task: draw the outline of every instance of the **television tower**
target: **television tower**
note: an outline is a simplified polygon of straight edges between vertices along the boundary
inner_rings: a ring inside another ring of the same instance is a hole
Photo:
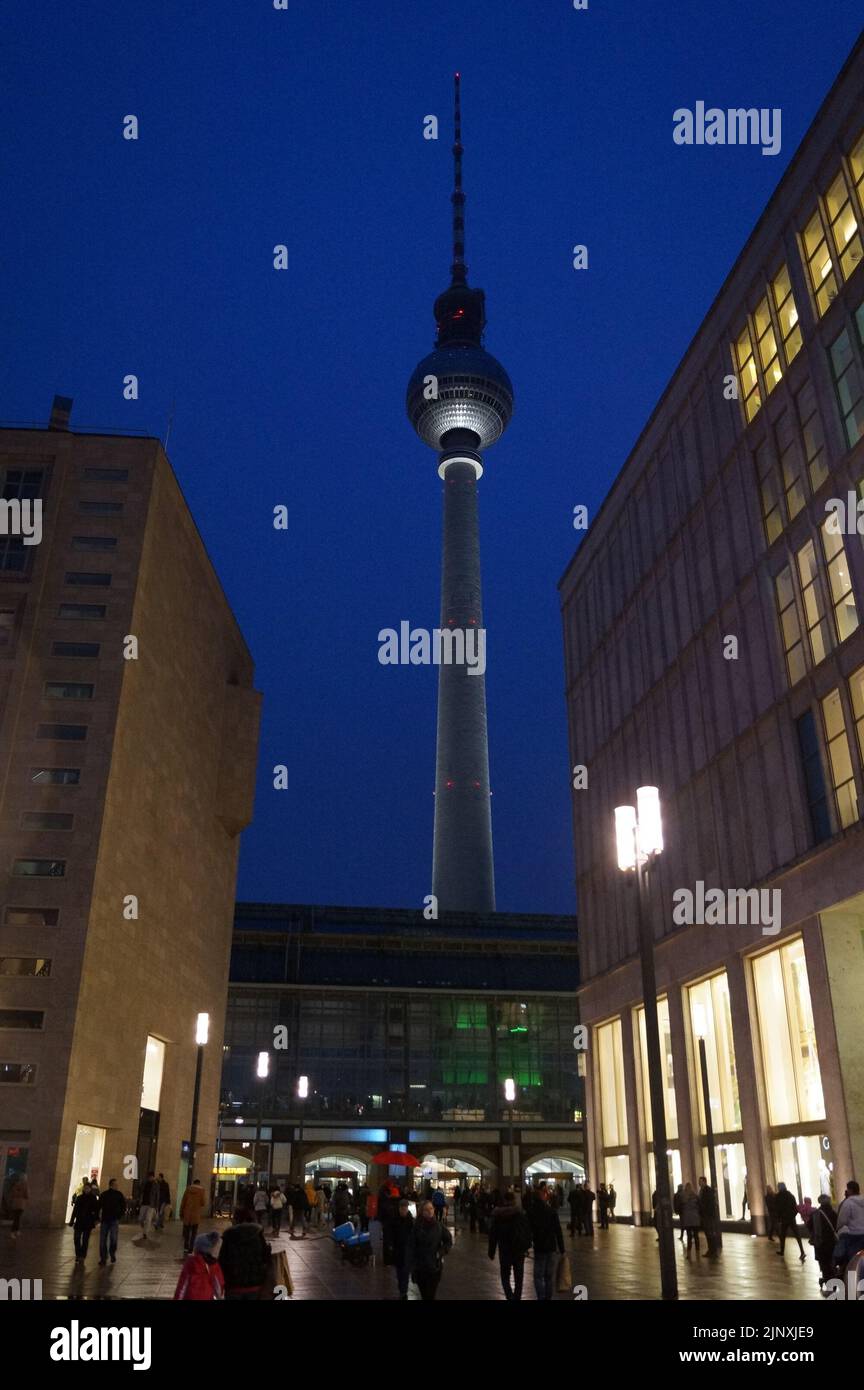
[[[467,650],[470,630],[483,628],[477,496],[477,482],[483,473],[483,452],[502,435],[513,413],[513,389],[504,367],[481,346],[486,319],[484,291],[468,286],[464,250],[460,76],[455,74],[455,115],[453,217],[453,257],[450,286],[436,298],[434,309],[437,331],[434,351],[418,364],[407,387],[407,414],[418,436],[438,453],[438,473],[443,482],[443,536],[440,628],[463,631]],[[441,662],[439,676],[432,890],[442,911],[492,912],[495,908],[485,677],[464,664]]]

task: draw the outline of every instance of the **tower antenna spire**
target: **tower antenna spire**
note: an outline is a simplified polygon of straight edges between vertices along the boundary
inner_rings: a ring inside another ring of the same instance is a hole
[[[453,207],[453,262],[451,268],[452,285],[467,284],[467,267],[464,260],[464,213],[465,197],[462,187],[462,164],[463,146],[461,142],[461,114],[460,73],[456,72],[454,78],[454,143],[453,147],[454,167],[454,189],[451,199]]]

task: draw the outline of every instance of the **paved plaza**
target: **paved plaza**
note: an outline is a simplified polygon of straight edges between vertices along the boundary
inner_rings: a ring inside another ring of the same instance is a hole
[[[173,1221],[164,1233],[139,1246],[132,1243],[140,1235],[137,1226],[122,1225],[116,1266],[98,1267],[98,1230],[94,1234],[85,1266],[75,1266],[72,1229],[23,1230],[15,1243],[7,1226],[0,1227],[0,1278],[42,1279],[43,1299],[172,1299],[182,1258],[181,1225]],[[788,1243],[783,1261],[767,1239],[726,1233],[722,1256],[715,1261],[693,1255],[688,1261],[676,1237],[680,1298],[690,1300],[819,1300],[818,1269],[806,1244],[807,1261],[800,1263],[796,1244]],[[575,1283],[585,1286],[589,1300],[635,1301],[660,1297],[656,1238],[653,1229],[619,1225],[588,1238],[564,1236]],[[294,1301],[378,1301],[396,1297],[395,1273],[378,1260],[367,1268],[354,1268],[343,1262],[329,1235],[312,1231],[305,1240],[271,1239],[273,1247],[287,1250],[294,1286]],[[504,1301],[496,1262],[487,1257],[487,1238],[459,1224],[455,1230],[453,1250],[446,1261],[438,1298],[443,1301]],[[524,1298],[534,1300],[531,1254],[526,1260]],[[199,1229],[225,1228],[228,1222],[208,1220]],[[412,1283],[408,1298],[418,1299],[418,1291]],[[381,1239],[373,1222],[373,1239]]]

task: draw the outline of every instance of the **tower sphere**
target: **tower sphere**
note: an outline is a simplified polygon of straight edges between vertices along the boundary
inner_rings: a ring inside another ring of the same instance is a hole
[[[441,451],[443,437],[453,429],[470,430],[477,438],[474,448],[483,451],[502,435],[512,415],[514,402],[513,388],[508,375],[498,360],[478,344],[455,343],[438,347],[418,364],[408,383],[406,398],[407,413],[413,427],[420,438],[433,449]]]

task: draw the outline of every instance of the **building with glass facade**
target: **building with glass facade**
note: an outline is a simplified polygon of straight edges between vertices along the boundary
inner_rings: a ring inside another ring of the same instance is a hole
[[[859,42],[828,95],[561,581],[571,758],[589,770],[589,787],[572,792],[580,925],[581,1017],[590,1027],[586,1142],[592,1176],[616,1182],[619,1212],[649,1215],[655,1178],[633,882],[617,868],[612,811],[645,783],[660,787],[666,846],[649,877],[648,900],[654,934],[670,1171],[675,1185],[708,1172],[706,1103],[713,1131],[722,1217],[741,1219],[746,1177],[753,1215],[761,1229],[765,1188],[782,1180],[799,1197],[842,1192],[847,1178],[864,1176],[864,633],[864,518],[854,516],[864,485],[864,45]],[[681,891],[725,894],[688,926],[676,912]],[[702,1092],[699,1039],[705,1039],[709,1095]]]
[[[239,904],[236,917],[223,1065],[221,1150],[242,1160],[219,1166],[242,1167],[256,1159],[257,1169],[282,1178],[340,1163],[365,1174],[374,1153],[401,1145],[423,1161],[433,1155],[444,1167],[499,1179],[543,1162],[553,1171],[573,1171],[581,1162],[582,1082],[575,1048],[577,964],[575,919],[563,917],[454,913],[438,921],[425,921],[422,911]],[[505,1079],[517,1083],[512,1110],[504,1095]],[[266,1078],[257,1075],[259,1053],[269,1052]],[[308,1097],[298,1098],[298,1078],[308,1076]]]

